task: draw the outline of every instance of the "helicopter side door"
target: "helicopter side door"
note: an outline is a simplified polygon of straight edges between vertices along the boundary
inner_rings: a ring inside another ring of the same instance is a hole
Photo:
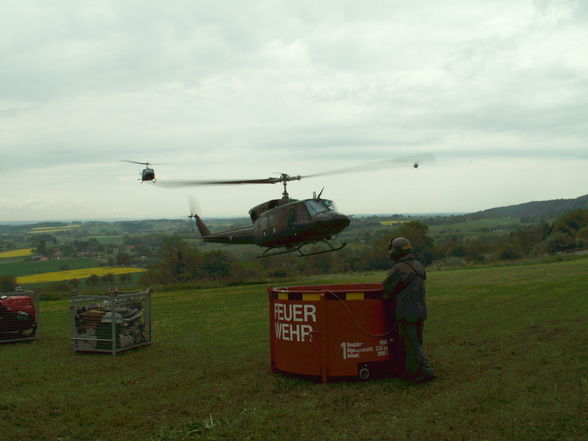
[[[308,221],[310,221],[310,215],[306,206],[305,203],[298,203],[290,207],[289,211],[288,224],[288,231],[291,236],[295,242],[303,240],[305,230],[308,228]]]
[[[280,227],[280,210],[273,209],[260,215],[259,219],[255,223],[259,225],[258,234],[261,236],[258,245],[265,246],[275,246],[280,244],[279,242],[280,233],[284,233],[284,229]]]
[[[262,236],[264,240],[269,238],[276,232],[275,226],[276,216],[272,213],[263,213],[260,217],[259,221],[261,225]]]
[[[288,222],[288,227],[290,231],[296,230],[296,224],[301,222],[308,221],[310,217],[309,213],[304,203],[298,203],[291,207],[290,206]]]

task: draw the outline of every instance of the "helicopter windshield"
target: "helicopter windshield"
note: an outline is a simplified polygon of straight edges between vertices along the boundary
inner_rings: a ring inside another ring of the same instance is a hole
[[[334,202],[331,200],[322,199],[321,202],[324,203],[327,208],[331,211],[336,211],[336,207]]]
[[[326,211],[335,211],[334,203],[329,200],[310,200],[306,202],[306,206],[308,210],[311,217],[312,217],[319,213]]]

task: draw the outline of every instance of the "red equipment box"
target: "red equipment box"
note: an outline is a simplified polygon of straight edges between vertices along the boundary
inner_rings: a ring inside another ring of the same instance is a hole
[[[376,370],[392,370],[397,357],[394,347],[395,337],[395,324],[391,299],[384,298],[383,286],[379,284],[350,284],[344,285],[301,286],[274,288],[268,288],[269,301],[270,325],[271,365],[272,371],[281,371],[295,374],[320,376],[323,382],[327,382],[329,377],[356,377],[367,379]]]
[[[38,294],[34,292],[22,291],[24,292],[4,293],[0,293],[0,342],[27,340],[36,338],[38,326]]]

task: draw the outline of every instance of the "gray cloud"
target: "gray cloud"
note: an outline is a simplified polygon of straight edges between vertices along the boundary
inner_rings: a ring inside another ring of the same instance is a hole
[[[120,159],[171,163],[160,170],[200,179],[203,174],[268,173],[291,164],[299,173],[313,172],[322,165],[338,167],[426,152],[434,153],[440,161],[503,158],[587,159],[588,57],[580,48],[588,46],[588,6],[582,1],[539,0],[526,2],[453,0],[445,2],[354,1],[242,2],[149,1],[82,3],[71,0],[56,2],[7,0],[0,5],[0,126],[0,168],[7,178],[38,172],[37,167],[67,167],[67,175],[91,185],[86,176],[105,169],[122,179],[139,171],[116,162]],[[45,183],[46,200],[51,199],[52,185]]]

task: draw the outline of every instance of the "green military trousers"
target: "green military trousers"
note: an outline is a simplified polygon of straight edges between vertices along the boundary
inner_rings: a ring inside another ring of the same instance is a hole
[[[398,320],[398,332],[401,354],[404,360],[403,373],[409,380],[418,382],[432,379],[435,375],[433,370],[427,358],[422,349],[423,337],[424,320],[420,319],[413,323],[402,320]]]

